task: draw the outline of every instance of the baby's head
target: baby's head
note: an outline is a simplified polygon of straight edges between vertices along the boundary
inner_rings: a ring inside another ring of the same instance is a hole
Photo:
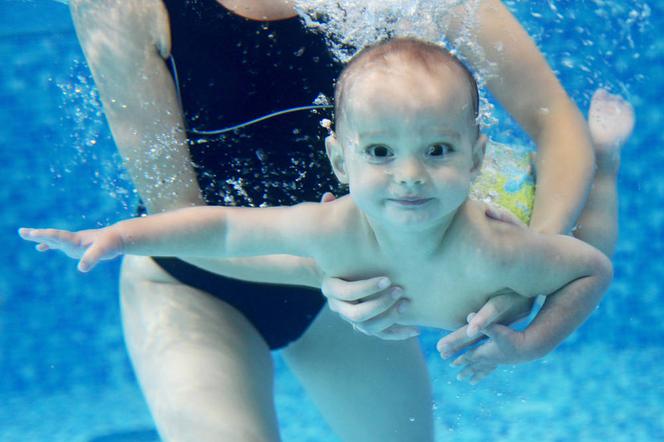
[[[378,217],[399,225],[422,226],[441,221],[441,217],[451,216],[467,197],[471,180],[479,170],[484,150],[484,137],[480,136],[477,122],[478,106],[478,91],[474,78],[464,65],[441,46],[413,39],[400,38],[386,41],[364,49],[346,67],[337,82],[335,96],[336,134],[327,138],[326,146],[334,171],[341,182],[348,183],[355,202],[370,217]]]

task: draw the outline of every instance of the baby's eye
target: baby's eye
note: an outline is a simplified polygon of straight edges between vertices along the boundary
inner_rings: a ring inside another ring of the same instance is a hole
[[[388,147],[384,145],[379,144],[375,144],[366,147],[365,152],[368,155],[375,158],[388,158],[393,156],[392,150]]]
[[[444,156],[448,154],[454,150],[451,145],[447,143],[437,143],[432,145],[428,147],[427,155],[434,156]]]

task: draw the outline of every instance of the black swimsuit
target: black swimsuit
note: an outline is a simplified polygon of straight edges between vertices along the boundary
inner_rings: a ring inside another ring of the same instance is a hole
[[[319,110],[289,113],[220,135],[201,135],[202,132],[231,127],[277,111],[313,104],[320,94],[332,98],[334,81],[341,67],[329,54],[323,37],[305,29],[299,18],[265,22],[246,19],[229,11],[215,0],[163,0],[170,17],[172,48],[169,68],[179,84],[179,92],[190,142],[190,153],[206,203],[213,205],[261,206],[290,205],[305,201],[318,201],[324,192],[345,193],[333,175],[324,151],[324,131],[319,124],[321,119],[329,116]],[[174,258],[153,258],[161,267],[181,282],[209,293],[236,308],[254,325],[271,349],[281,348],[301,336],[323,307],[325,299],[318,290],[292,286],[250,283],[213,274]]]

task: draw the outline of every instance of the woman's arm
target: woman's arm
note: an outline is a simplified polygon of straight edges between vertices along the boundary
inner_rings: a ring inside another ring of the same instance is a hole
[[[574,225],[587,196],[593,173],[593,152],[588,130],[582,115],[563,89],[541,53],[522,27],[501,1],[495,0],[482,0],[479,4],[474,17],[466,17],[470,9],[462,5],[451,14],[451,19],[446,28],[446,37],[481,74],[485,80],[490,91],[532,138],[537,147],[537,185],[533,215],[530,225],[534,230],[545,233],[568,233]]]
[[[575,224],[588,194],[593,172],[594,155],[587,127],[579,110],[569,98],[533,41],[503,3],[498,0],[482,0],[475,11],[463,4],[450,14],[450,21],[444,25],[446,37],[484,78],[490,91],[532,138],[537,147],[537,183],[534,207],[530,225],[533,230],[544,233],[568,233]],[[490,304],[499,300],[495,297],[475,315],[472,321],[473,328],[487,328],[514,320],[506,313],[525,303],[518,296],[501,296],[499,309]],[[437,347],[445,358],[477,342],[478,338],[470,327],[466,326],[440,340]],[[562,307],[557,307],[556,294],[547,298],[542,318],[555,318],[562,313]],[[493,368],[484,369],[480,378],[486,376]]]
[[[167,13],[161,0],[147,0],[138,2],[81,0],[71,0],[70,7],[78,38],[95,81],[114,140],[135,186],[150,213],[157,213],[177,208],[204,204],[191,161],[185,135],[183,118],[172,79],[164,62],[170,51],[170,37]]]

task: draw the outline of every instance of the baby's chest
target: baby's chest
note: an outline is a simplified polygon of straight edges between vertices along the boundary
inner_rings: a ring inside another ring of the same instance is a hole
[[[492,287],[488,283],[481,263],[477,261],[461,265],[460,256],[440,257],[429,259],[416,259],[407,256],[389,257],[374,255],[355,254],[340,257],[327,263],[326,273],[348,280],[357,280],[380,276],[388,276],[394,285],[403,288],[405,297],[410,301],[409,307],[401,316],[400,323],[449,329],[458,327],[463,324],[468,313],[475,311],[487,301]]]
[[[474,262],[463,268],[453,265],[433,267],[422,266],[408,275],[401,275],[397,280],[403,282],[407,297],[412,300],[410,307],[402,318],[404,323],[448,329],[454,329],[464,324],[468,313],[474,312],[484,305],[495,288],[486,278],[480,263]]]

